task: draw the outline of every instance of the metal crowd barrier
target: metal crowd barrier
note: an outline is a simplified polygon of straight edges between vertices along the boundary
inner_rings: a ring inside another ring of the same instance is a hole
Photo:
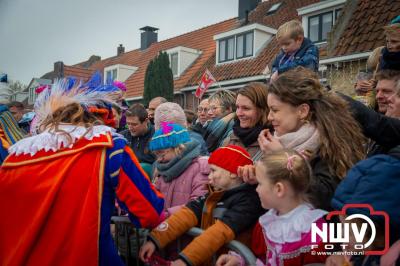
[[[123,229],[126,247],[127,252],[126,253],[125,261],[126,265],[134,265],[138,266],[142,264],[139,259],[139,250],[140,244],[139,234],[138,230],[133,229],[134,234],[136,241],[137,248],[136,253],[136,258],[132,258],[130,254],[131,249],[129,232],[132,228],[131,227],[131,222],[127,216],[114,216],[110,219],[115,223],[115,241],[118,246],[119,236],[119,228],[121,224]],[[234,251],[239,254],[245,259],[246,265],[256,265],[256,258],[249,248],[240,242],[235,240],[234,240],[225,245],[226,249],[227,248]],[[188,231],[184,234],[194,237],[200,235],[203,231],[201,228],[193,227]],[[213,257],[214,263],[216,258]],[[180,246],[178,242],[178,247]]]

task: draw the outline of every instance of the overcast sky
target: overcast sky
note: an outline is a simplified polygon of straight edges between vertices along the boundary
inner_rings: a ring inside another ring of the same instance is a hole
[[[158,40],[163,40],[237,16],[238,0],[0,0],[0,72],[6,72],[11,80],[19,80],[27,85],[33,77],[39,77],[52,70],[54,62],[63,61],[67,66],[87,60],[92,54],[99,55],[102,59],[116,55],[118,44],[123,44],[126,52],[140,47],[140,28],[147,25],[159,28],[158,35]]]

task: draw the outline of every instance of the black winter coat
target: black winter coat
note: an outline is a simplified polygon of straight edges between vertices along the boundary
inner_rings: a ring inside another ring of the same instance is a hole
[[[154,154],[149,151],[148,146],[149,143],[154,133],[154,126],[149,123],[148,124],[148,131],[144,135],[136,137],[132,136],[129,130],[130,129],[125,130],[120,133],[122,135],[127,139],[128,144],[134,152],[140,163],[144,163],[153,164],[156,158]]]
[[[373,110],[367,107],[363,104],[355,100],[348,96],[342,94],[338,94],[348,102],[351,110],[355,119],[357,120],[361,127],[365,136],[369,138],[375,142],[373,151],[368,154],[368,157],[378,154],[384,153],[400,144],[400,119],[388,117]]]
[[[219,192],[212,192],[200,197],[196,200],[190,202],[186,205],[195,213],[198,221],[202,221],[202,215],[210,215],[204,212],[212,205],[215,206],[212,211],[213,218],[220,220],[231,228],[236,236],[242,232],[248,229],[256,223],[258,219],[265,211],[261,206],[260,200],[256,191],[255,190],[256,186],[247,184],[246,183],[224,192],[221,198],[212,197],[213,193],[221,193]],[[217,203],[213,200],[216,199]]]
[[[311,202],[315,208],[322,209],[328,211],[332,210],[331,204],[330,204],[334,194],[337,187],[341,181],[338,177],[330,173],[327,163],[321,159],[321,157],[317,156],[311,159],[310,164],[313,171],[313,174],[310,187],[308,192],[308,196]]]

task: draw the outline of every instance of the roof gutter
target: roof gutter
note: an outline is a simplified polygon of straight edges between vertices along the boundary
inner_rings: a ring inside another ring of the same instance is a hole
[[[210,88],[215,88],[216,91],[219,87],[223,87],[224,85],[224,90],[226,86],[239,83],[243,83],[260,80],[264,80],[270,77],[269,73],[268,75],[260,75],[249,77],[242,78],[224,81],[214,83]],[[191,86],[182,88],[180,91],[183,92],[189,91],[196,90],[198,86],[197,85],[195,86]]]
[[[319,64],[323,65],[324,64],[329,64],[339,62],[356,60],[357,59],[361,59],[368,58],[372,52],[366,52],[362,53],[354,54],[342,56],[329,58],[320,60],[319,63]]]

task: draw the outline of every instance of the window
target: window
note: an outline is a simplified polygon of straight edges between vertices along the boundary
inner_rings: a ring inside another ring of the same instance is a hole
[[[333,16],[332,12],[321,15],[323,16],[322,17],[322,36],[321,34],[322,40],[326,40],[328,32],[330,32],[333,25]]]
[[[178,53],[172,53],[174,54],[170,54],[170,65],[173,75],[173,76],[177,76],[178,74]]]
[[[221,62],[230,61],[234,59],[234,51],[235,37],[232,37],[219,41],[219,62]]]
[[[309,18],[309,30],[308,34],[309,38],[312,42],[317,42],[319,39],[319,16],[315,17],[313,17]]]
[[[245,33],[239,34],[219,41],[219,58],[218,62],[222,62],[231,61],[237,59],[253,56],[254,31]]]
[[[267,11],[266,15],[270,15],[274,13],[278,10],[282,3],[280,2],[278,3],[277,3],[271,6],[271,8]]]
[[[342,11],[342,9],[336,9],[335,12],[335,21],[336,23],[337,19],[340,15]]]
[[[107,70],[106,75],[107,81],[114,81],[117,77],[117,69],[113,69],[108,71]]]
[[[327,33],[330,32],[333,25],[333,11],[329,12],[310,17],[309,18],[309,30],[308,35],[311,41],[314,42],[321,42],[326,41],[327,37]]]
[[[253,32],[250,32],[239,35],[237,35],[236,40],[236,58],[241,58],[248,57],[253,55]]]
[[[331,30],[338,17],[339,17],[342,11],[342,8],[338,8],[338,9],[327,12],[313,16],[308,17],[308,36],[311,41],[316,42],[322,42],[326,41],[327,37],[327,35]]]
[[[276,34],[277,30],[271,28],[257,23],[252,23],[229,31],[217,34],[213,38],[216,42],[216,64],[230,62],[234,60],[238,60],[247,59],[254,56],[262,49],[264,49],[266,43]]]
[[[168,55],[170,68],[175,79],[179,77],[189,66],[193,64],[193,63],[198,57],[201,53],[201,51],[199,50],[194,49],[182,46],[176,46],[169,49],[162,51],[164,52]]]
[[[34,104],[37,97],[37,93],[36,95],[35,91],[37,87],[31,87],[33,88],[29,88],[29,92],[28,101],[29,104]]]

